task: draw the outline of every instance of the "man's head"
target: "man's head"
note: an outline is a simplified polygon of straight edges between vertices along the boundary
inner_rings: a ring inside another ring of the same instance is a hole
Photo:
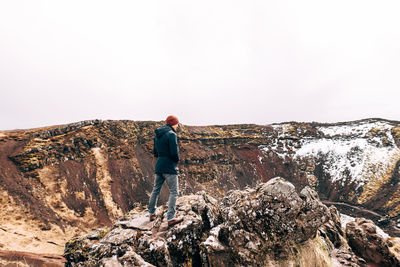
[[[179,121],[177,117],[173,115],[169,115],[166,120],[166,123],[172,127],[175,131],[177,130],[179,125]]]

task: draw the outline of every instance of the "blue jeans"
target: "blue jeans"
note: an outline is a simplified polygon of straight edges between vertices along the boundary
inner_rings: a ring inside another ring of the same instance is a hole
[[[169,221],[174,219],[176,208],[176,201],[178,197],[178,175],[174,174],[155,174],[155,180],[148,207],[150,215],[154,214],[156,210],[157,201],[164,181],[166,181],[170,191],[168,205],[167,220]]]

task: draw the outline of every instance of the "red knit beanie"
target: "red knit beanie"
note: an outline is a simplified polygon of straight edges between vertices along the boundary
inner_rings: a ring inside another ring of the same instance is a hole
[[[166,122],[169,125],[173,126],[179,123],[179,121],[177,117],[173,115],[171,115],[167,117]]]

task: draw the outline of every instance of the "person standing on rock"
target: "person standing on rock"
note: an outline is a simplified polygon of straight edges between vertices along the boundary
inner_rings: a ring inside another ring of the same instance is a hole
[[[178,171],[177,164],[179,160],[179,151],[177,141],[177,132],[179,125],[179,119],[175,116],[171,115],[166,118],[166,124],[160,127],[155,130],[154,145],[153,153],[157,159],[155,167],[155,177],[154,186],[150,198],[148,207],[150,215],[150,221],[153,221],[156,217],[155,212],[158,198],[162,187],[166,180],[170,192],[169,196],[167,217],[168,223],[168,228],[183,221],[183,218],[175,218],[176,202],[179,193],[178,182]]]

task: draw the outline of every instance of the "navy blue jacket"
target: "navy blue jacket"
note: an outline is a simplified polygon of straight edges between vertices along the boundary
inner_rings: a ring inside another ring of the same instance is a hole
[[[177,164],[179,160],[179,153],[177,141],[177,135],[171,126],[167,124],[158,128],[155,130],[154,145],[153,153],[157,160],[155,168],[155,173],[162,174],[160,173],[173,174],[178,174]]]

